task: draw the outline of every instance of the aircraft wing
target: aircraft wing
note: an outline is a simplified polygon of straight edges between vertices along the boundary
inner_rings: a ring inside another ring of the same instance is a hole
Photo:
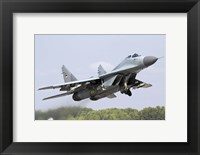
[[[126,68],[118,70],[114,70],[108,73],[103,74],[99,76],[99,77],[104,79],[110,77],[117,75],[125,75],[131,71],[132,69],[132,67],[128,67],[130,68]]]
[[[43,100],[49,100],[47,99],[57,98],[63,96],[69,95],[73,93],[71,92],[67,92],[65,93],[59,94],[52,96],[44,98]]]
[[[73,85],[79,85],[80,83],[80,85],[88,83],[95,83],[99,81],[101,79],[98,77],[94,78],[91,78],[83,80],[81,80],[73,81],[61,84],[54,85],[40,88],[38,90],[54,89],[58,88],[62,88]]]
[[[147,88],[153,86],[150,84],[146,83],[139,80],[135,79],[135,82],[133,86],[131,87],[134,89],[143,88]]]

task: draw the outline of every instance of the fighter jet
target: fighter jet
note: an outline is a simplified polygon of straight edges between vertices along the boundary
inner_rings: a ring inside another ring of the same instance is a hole
[[[110,72],[107,73],[104,68],[100,65],[99,64],[98,71],[98,77],[94,77],[87,79],[81,80],[77,80],[77,79],[63,64],[62,68],[62,72],[64,80],[65,83],[39,88],[39,90],[54,89],[59,89],[60,91],[64,91],[65,93],[60,94],[48,97],[43,99],[44,100],[55,98],[68,95],[72,95],[73,100],[78,101],[89,98],[90,99],[94,101],[105,97],[110,98],[114,98],[117,96],[113,93],[120,91],[122,95],[123,93],[129,96],[133,95],[130,89],[147,88],[152,86],[152,85],[141,81],[137,79],[136,80],[136,75],[142,70],[150,66],[155,63],[158,59],[157,57],[151,56],[145,56],[139,55],[135,53],[135,54],[127,56],[123,61]]]

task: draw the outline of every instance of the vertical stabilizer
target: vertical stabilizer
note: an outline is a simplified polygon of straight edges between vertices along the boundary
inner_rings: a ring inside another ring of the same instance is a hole
[[[68,82],[72,81],[76,81],[78,79],[66,68],[63,64],[62,68],[62,72],[65,83]]]
[[[106,72],[102,66],[101,67],[101,63],[98,68],[98,75],[106,74]]]

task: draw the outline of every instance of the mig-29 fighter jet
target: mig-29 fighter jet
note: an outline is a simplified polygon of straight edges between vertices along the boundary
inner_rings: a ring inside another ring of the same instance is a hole
[[[60,89],[60,91],[67,91],[64,93],[53,96],[48,97],[43,99],[44,100],[55,98],[67,95],[72,95],[73,100],[78,101],[88,98],[92,100],[97,100],[105,97],[110,98],[114,98],[117,96],[113,93],[115,93],[119,91],[123,94],[128,94],[126,95],[131,96],[132,94],[130,90],[131,88],[135,89],[142,88],[147,88],[152,86],[152,85],[141,81],[136,79],[136,75],[142,70],[150,66],[156,62],[159,59],[153,56],[142,56],[135,53],[136,54],[130,55],[127,57],[117,66],[110,72],[107,73],[101,65],[99,65],[98,70],[98,77],[86,79],[84,80],[77,80],[75,76],[63,65],[62,67],[62,71],[64,80],[65,83],[45,87],[38,89],[40,90],[53,89]]]

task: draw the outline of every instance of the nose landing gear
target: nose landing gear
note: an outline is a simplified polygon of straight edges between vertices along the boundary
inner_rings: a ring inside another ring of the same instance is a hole
[[[132,91],[131,93],[130,89],[125,90],[127,91],[121,91],[122,95],[123,93],[129,96],[132,96]]]
[[[126,94],[129,96],[132,96],[132,93],[129,88],[125,93]]]
[[[124,85],[124,93],[129,96],[132,96],[132,92],[131,92],[129,88],[128,90],[127,82],[125,82]]]
[[[123,95],[123,93],[129,96],[132,96],[132,92],[130,91],[130,87],[128,85],[128,81],[131,75],[130,73],[129,75],[128,75],[122,80],[121,85],[121,90],[120,90]],[[134,77],[135,77],[135,76],[134,75]]]

